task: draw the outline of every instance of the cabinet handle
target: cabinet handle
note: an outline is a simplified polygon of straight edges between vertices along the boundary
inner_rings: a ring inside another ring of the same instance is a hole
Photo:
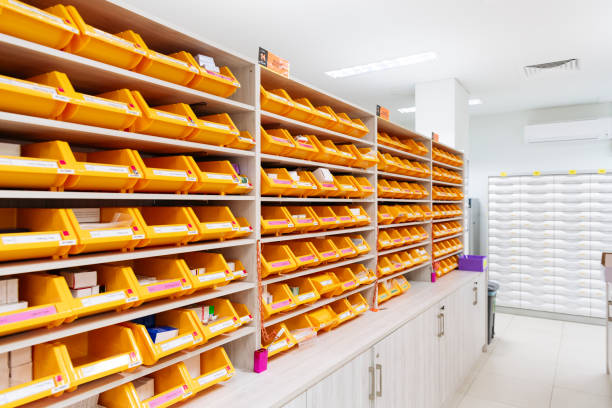
[[[438,319],[438,331],[437,336],[440,337],[441,337],[443,333],[442,332],[442,318],[443,314],[441,313],[439,313],[437,317]]]
[[[477,305],[478,303],[478,287],[474,287],[473,289],[474,293],[474,298],[473,305]]]
[[[370,376],[370,387],[371,391],[369,394],[369,400],[374,400],[375,386],[375,380],[374,367],[370,366],[368,369]]]
[[[445,334],[445,317],[444,313],[441,313],[442,323],[442,329],[441,336],[444,336]]]
[[[376,364],[376,368],[379,372],[379,389],[376,393],[377,398],[382,396],[383,389],[382,388],[382,365],[380,364]]]

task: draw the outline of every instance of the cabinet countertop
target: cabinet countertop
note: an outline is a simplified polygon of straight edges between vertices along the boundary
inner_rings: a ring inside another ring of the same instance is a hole
[[[178,405],[182,408],[192,408],[204,406],[211,408],[221,407],[244,408],[264,408],[281,407],[362,353],[409,321],[415,318],[447,296],[481,275],[475,272],[454,271],[440,279],[436,283],[420,282],[411,282],[412,286],[406,293],[383,304],[378,312],[369,311],[329,332],[321,334],[309,345],[292,349],[285,353],[271,359],[268,363],[268,370],[260,374],[238,370],[233,378],[226,382],[200,394],[193,399]]]

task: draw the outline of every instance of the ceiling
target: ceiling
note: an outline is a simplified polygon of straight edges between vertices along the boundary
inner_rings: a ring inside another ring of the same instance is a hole
[[[192,0],[125,0],[130,4],[233,50],[255,59],[258,47],[262,46],[290,61],[292,75],[373,111],[377,103],[391,109],[392,120],[407,122],[412,114],[399,114],[396,109],[414,105],[414,83],[456,77],[472,96],[482,99],[484,103],[470,108],[470,113],[476,115],[545,107],[607,101],[612,100],[612,1],[608,0],[421,0],[350,0],[308,0],[225,0],[212,2]],[[427,51],[437,52],[438,59],[430,62],[342,79],[333,79],[325,75],[325,71],[405,56]],[[580,59],[580,70],[547,72],[528,78],[523,74],[522,66],[571,58]]]

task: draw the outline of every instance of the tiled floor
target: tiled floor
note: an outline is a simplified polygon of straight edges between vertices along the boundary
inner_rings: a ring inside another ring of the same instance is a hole
[[[605,360],[605,326],[598,326],[518,316],[498,313],[496,317],[496,339],[479,363],[471,377],[454,400],[456,408],[612,408],[612,378],[606,375]]]

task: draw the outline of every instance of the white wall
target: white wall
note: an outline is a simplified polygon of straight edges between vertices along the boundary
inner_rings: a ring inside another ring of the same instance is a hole
[[[506,173],[541,171],[566,171],[570,169],[583,170],[605,168],[612,169],[612,141],[564,142],[533,144],[526,144],[523,140],[523,129],[524,125],[550,122],[596,118],[612,116],[612,104],[605,104],[592,104],[514,112],[494,115],[474,116],[470,117],[470,132],[469,179],[468,196],[478,198],[481,204],[480,235],[480,246],[482,254],[486,254],[487,230],[487,202],[488,176]]]

